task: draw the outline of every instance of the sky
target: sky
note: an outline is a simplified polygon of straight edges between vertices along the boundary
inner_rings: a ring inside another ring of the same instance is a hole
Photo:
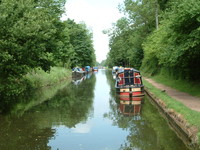
[[[106,56],[109,51],[109,40],[108,36],[102,33],[102,31],[108,29],[112,27],[112,23],[115,23],[118,19],[122,17],[123,15],[119,12],[118,7],[119,4],[123,4],[123,0],[67,0],[65,7],[66,13],[66,14],[63,18],[63,20],[66,20],[67,18],[74,19],[76,23],[85,22],[88,28],[92,30],[93,34],[93,41],[96,57],[98,62],[102,62],[101,61],[106,59]]]

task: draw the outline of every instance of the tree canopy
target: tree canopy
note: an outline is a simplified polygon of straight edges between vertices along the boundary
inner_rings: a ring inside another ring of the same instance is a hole
[[[61,18],[64,11],[65,0],[19,0],[15,1],[11,0],[0,0],[0,7],[1,12],[0,21],[0,70],[1,74],[0,81],[1,84],[0,89],[0,96],[3,91],[7,91],[10,89],[14,88],[14,84],[18,85],[23,76],[36,68],[40,68],[46,71],[49,71],[51,66],[60,66],[70,68],[78,65],[83,68],[86,65],[92,65],[95,63],[96,59],[93,46],[92,36],[92,32],[88,30],[86,25],[83,23],[77,23],[72,20],[61,21]]]
[[[200,29],[200,21],[199,16],[200,8],[199,6],[200,2],[195,0],[189,1],[185,0],[125,0],[123,5],[119,6],[119,10],[125,14],[125,17],[120,19],[114,24],[113,28],[108,30],[107,33],[110,38],[110,50],[108,54],[106,63],[110,66],[118,65],[131,66],[149,73],[153,75],[163,72],[167,73],[177,78],[199,80],[200,73],[199,69],[200,59],[200,50],[199,52],[200,44]]]

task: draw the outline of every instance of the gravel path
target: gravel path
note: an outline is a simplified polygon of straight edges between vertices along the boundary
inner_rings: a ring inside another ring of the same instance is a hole
[[[193,110],[200,112],[200,98],[193,96],[190,95],[186,93],[182,92],[179,91],[167,86],[161,84],[156,82],[153,80],[149,78],[143,77],[143,79],[144,79],[150,83],[154,86],[160,89],[161,90],[165,90],[166,93],[171,97],[177,100],[178,101],[182,102],[183,104]]]

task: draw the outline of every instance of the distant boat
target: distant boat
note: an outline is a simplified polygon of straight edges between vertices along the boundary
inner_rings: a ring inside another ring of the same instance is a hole
[[[94,71],[98,71],[98,67],[93,67],[92,71],[93,70]]]
[[[88,73],[92,71],[90,66],[86,66],[85,69],[86,73]]]
[[[123,96],[127,97],[132,97],[143,96],[144,94],[144,87],[142,82],[142,78],[139,71],[133,68],[123,68],[125,69],[121,72],[117,73],[116,80],[116,85],[115,83],[116,91],[119,93],[120,97]]]
[[[73,67],[72,74],[72,78],[80,77],[84,76],[86,72],[84,71],[83,70],[83,69],[79,67],[75,67],[74,69]]]
[[[113,75],[117,73],[119,68],[118,66],[113,66],[112,71],[112,73]]]

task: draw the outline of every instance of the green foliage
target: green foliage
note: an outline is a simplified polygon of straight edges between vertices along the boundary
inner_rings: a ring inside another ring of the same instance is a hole
[[[135,37],[138,36],[135,30],[132,31],[130,27],[128,27],[129,25],[129,23],[127,19],[125,18],[120,18],[122,19],[118,20],[116,25],[115,26],[115,27],[110,35],[110,40],[109,44],[110,48],[110,51],[108,55],[107,62],[110,67],[115,65],[122,66],[130,66],[130,64],[134,65],[136,67],[134,68],[138,68],[140,66],[142,57],[143,57],[143,53],[141,53],[141,45],[140,47],[141,41],[139,44]]]
[[[65,0],[21,0],[17,1],[9,0],[2,0],[0,3],[0,8],[1,12],[0,21],[0,70],[1,74],[0,81],[0,94],[5,92],[7,96],[12,95],[18,95],[24,91],[27,87],[24,85],[35,87],[37,84],[28,83],[22,78],[28,73],[35,69],[40,68],[45,71],[49,72],[52,66],[60,66],[68,68],[74,66],[79,65],[83,66],[88,65],[92,66],[95,62],[95,56],[92,41],[92,34],[88,30],[84,24],[68,23],[71,21],[61,21],[60,19],[64,10]],[[21,84],[25,87],[18,88]]]
[[[10,0],[3,0],[0,4],[1,13],[0,22],[1,22],[0,27],[1,28],[0,35],[0,50],[1,52],[0,71],[3,77],[14,76],[18,77],[26,74],[29,70],[29,68],[40,67],[47,71],[52,62],[48,59],[48,53],[52,51],[51,47],[55,37],[57,30],[54,23],[59,21],[59,17],[62,9],[58,6],[59,1],[42,1],[44,2],[29,0],[14,1]]]
[[[71,62],[70,60],[74,57],[75,53],[72,44],[70,42],[69,30],[68,25],[66,21],[62,22],[58,22],[56,26],[58,27],[56,28],[60,28],[59,29],[57,33],[57,37],[54,41],[55,44],[53,50],[53,60],[56,65],[56,66],[60,66],[64,67],[69,68],[71,64]]]
[[[50,71],[48,72],[43,71],[41,68],[38,68],[33,70],[27,74],[21,79],[14,78],[10,78],[7,80],[3,80],[1,81],[0,92],[0,114],[2,110],[5,111],[7,111],[8,107],[13,104],[18,103],[18,100],[24,99],[25,96],[27,91],[31,91],[34,89],[43,88],[41,87],[51,86],[56,84],[67,78],[67,79],[71,77],[71,70],[68,70],[64,68],[58,67],[51,67]]]
[[[147,40],[144,44],[144,48],[145,52],[144,53],[145,57],[143,61],[143,67],[149,66],[149,62],[153,61],[153,59],[158,59],[158,64],[157,64],[174,72],[175,77],[183,78],[184,79],[199,80],[200,73],[199,69],[200,58],[199,60],[200,52],[199,50],[200,46],[200,40],[199,36],[200,32],[200,21],[199,17],[200,7],[199,9],[200,2],[195,0],[189,1],[185,0],[178,3],[173,3],[171,10],[166,11],[160,25],[159,30],[155,31]],[[178,74],[178,76],[175,75]],[[153,69],[155,68],[150,68]]]
[[[67,27],[68,25],[69,31],[70,43],[71,43],[74,50],[74,54],[72,58],[71,59],[71,67],[80,66],[82,67],[87,66],[92,66],[95,64],[96,60],[95,54],[94,51],[92,37],[92,33],[89,31],[84,23],[76,24],[73,20],[69,19],[66,21]]]
[[[200,97],[199,88],[200,90],[200,83],[198,82],[189,82],[186,80],[179,79],[175,79],[173,74],[170,73],[168,69],[161,68],[160,73],[152,77],[155,81],[163,84],[176,89],[183,92],[189,93],[191,95],[195,96]],[[150,74],[144,73],[143,73],[144,76],[148,76],[149,78]]]
[[[36,68],[38,69],[33,70],[24,76],[24,78],[30,82],[32,88],[39,88],[41,87],[53,85],[57,83],[66,78],[70,78],[71,76],[71,70],[60,67],[51,67],[50,71],[48,72],[43,71],[41,68]]]
[[[146,0],[142,1],[142,2],[138,0],[134,1],[129,0],[125,0],[124,3],[124,7],[122,6],[121,5],[120,10],[126,14],[126,17],[119,19],[113,28],[108,31],[110,38],[109,47],[110,45],[110,51],[107,58],[107,63],[110,67],[116,65],[120,65],[128,67],[131,66],[137,69],[139,69],[141,65],[143,57],[143,51],[142,44],[150,32],[155,29],[155,1],[151,0],[152,1]]]

